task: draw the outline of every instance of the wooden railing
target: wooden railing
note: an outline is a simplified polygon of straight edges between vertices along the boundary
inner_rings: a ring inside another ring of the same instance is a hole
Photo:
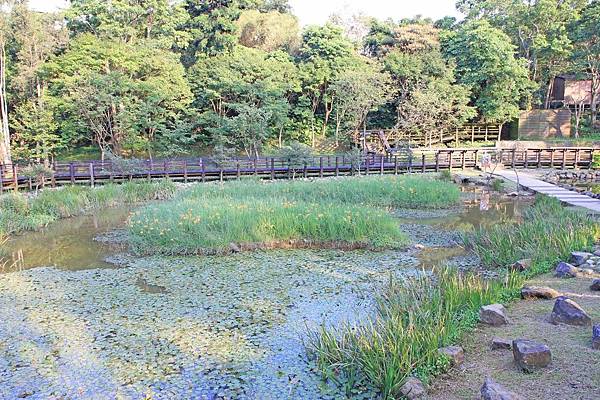
[[[45,180],[44,185],[55,186],[69,184],[85,184],[92,185],[107,182],[119,182],[137,179],[158,179],[167,178],[183,182],[239,179],[244,176],[253,176],[263,179],[288,179],[294,177],[319,177],[364,174],[397,174],[473,168],[479,167],[482,157],[487,154],[505,167],[516,168],[592,168],[594,148],[553,148],[547,149],[505,150],[487,149],[447,149],[410,151],[394,155],[380,155],[372,154],[356,158],[340,155],[315,156],[298,163],[280,157],[241,158],[218,161],[207,158],[160,160],[149,160],[141,161],[128,169],[108,161],[70,162],[55,162],[50,169],[50,174]],[[26,167],[22,165],[0,165],[0,193],[7,190],[29,189],[39,184],[36,178],[23,173]]]

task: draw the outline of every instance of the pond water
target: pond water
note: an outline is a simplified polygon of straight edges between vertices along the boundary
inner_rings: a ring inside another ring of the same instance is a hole
[[[467,230],[509,218],[518,218],[525,203],[478,193],[469,193],[466,208],[430,211],[398,211],[399,221],[415,242],[428,246],[424,251],[335,251],[291,250],[261,251],[222,257],[124,257],[120,268],[113,268],[103,259],[124,252],[124,248],[98,242],[93,239],[123,227],[130,211],[126,209],[108,209],[91,215],[60,221],[39,232],[30,233],[10,239],[9,248],[19,261],[21,271],[0,275],[0,369],[0,398],[135,399],[336,399],[347,398],[342,388],[323,382],[304,347],[307,331],[314,331],[324,324],[359,323],[373,314],[374,294],[393,279],[402,279],[418,273],[419,268],[444,264],[449,258],[464,256],[465,250],[455,245],[460,236],[455,230]],[[376,399],[379,394],[369,388],[364,388],[355,398]]]
[[[113,266],[104,260],[110,255],[123,250],[122,246],[108,242],[102,242],[94,240],[98,236],[124,227],[130,212],[129,208],[108,208],[91,214],[60,220],[37,232],[30,232],[12,237],[5,246],[10,258],[7,264],[10,268],[5,268],[4,272],[47,266],[55,267],[59,269],[78,270],[97,268],[109,268]]]

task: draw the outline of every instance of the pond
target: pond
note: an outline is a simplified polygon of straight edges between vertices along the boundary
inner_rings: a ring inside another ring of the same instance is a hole
[[[341,388],[322,381],[303,347],[307,332],[316,330],[323,324],[358,323],[373,312],[373,293],[393,279],[402,279],[418,273],[420,267],[444,263],[451,257],[464,256],[464,251],[455,245],[460,236],[456,231],[517,217],[523,204],[504,198],[487,198],[476,193],[468,196],[466,208],[431,212],[398,212],[400,222],[416,242],[431,247],[420,253],[412,249],[401,251],[322,251],[296,250],[260,251],[221,257],[121,257],[122,263],[117,269],[103,260],[125,250],[92,239],[123,226],[130,210],[104,210],[98,214],[61,221],[42,231],[14,238],[8,246],[20,255],[22,271],[0,275],[0,350],[4,355],[0,360],[0,398],[143,399],[334,399],[347,397]],[[362,393],[353,393],[357,398],[379,398],[375,391],[365,388]]]

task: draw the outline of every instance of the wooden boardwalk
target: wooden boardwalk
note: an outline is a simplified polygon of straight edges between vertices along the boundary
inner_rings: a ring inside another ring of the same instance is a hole
[[[589,210],[600,214],[600,200],[591,198],[591,197],[545,182],[528,173],[521,171],[518,172],[518,180],[516,172],[509,170],[498,170],[495,174],[516,183],[518,182],[520,186],[539,193],[555,198],[564,203],[574,206],[582,207]]]

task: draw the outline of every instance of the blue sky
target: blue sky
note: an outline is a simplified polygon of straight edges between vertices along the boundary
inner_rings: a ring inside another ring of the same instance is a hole
[[[391,18],[396,20],[407,17],[411,17],[419,14],[433,19],[437,19],[447,15],[459,16],[454,6],[456,0],[335,0],[290,0],[296,14],[300,19],[302,25],[324,23],[332,13],[341,12],[349,14],[361,13],[383,19]],[[47,11],[66,6],[68,0],[30,0],[31,6],[36,9]]]

